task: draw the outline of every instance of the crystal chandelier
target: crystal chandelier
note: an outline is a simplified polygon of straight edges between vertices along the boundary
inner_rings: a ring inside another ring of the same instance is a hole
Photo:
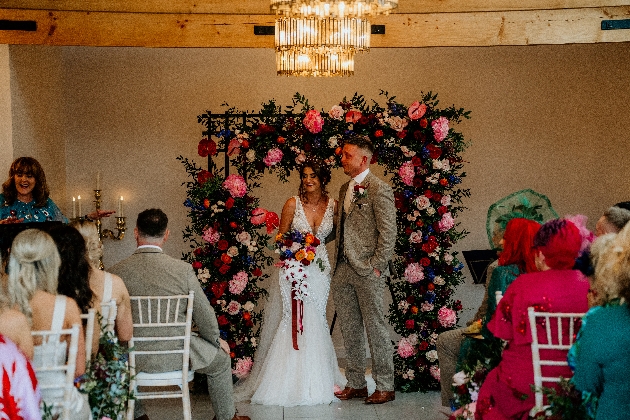
[[[333,19],[329,18],[324,19],[314,18],[282,18],[276,20],[275,29],[275,45],[276,51],[290,51],[303,52],[307,51],[321,53],[331,52],[338,53],[343,51],[348,52],[367,51],[370,47],[370,24],[366,19],[356,18]]]
[[[354,74],[354,52],[311,52],[307,51],[301,52],[286,50],[276,52],[277,74],[289,76],[349,76]]]
[[[286,16],[315,17],[324,18],[331,17],[336,18],[372,16],[382,14],[388,14],[390,11],[398,6],[398,0],[348,0],[344,1],[334,0],[330,1],[312,0],[271,0],[271,10]]]

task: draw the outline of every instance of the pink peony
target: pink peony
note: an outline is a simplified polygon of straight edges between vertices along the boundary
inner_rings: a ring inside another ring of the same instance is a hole
[[[429,369],[430,372],[433,378],[439,381],[440,381],[440,370],[438,366],[439,365],[432,365]]]
[[[405,279],[410,283],[415,283],[422,280],[424,277],[423,268],[420,264],[416,263],[410,263],[406,268],[404,274]]]
[[[439,228],[441,232],[443,232],[447,231],[453,227],[455,223],[453,218],[450,212],[446,212],[448,213],[443,214],[442,218],[438,223]]]
[[[354,123],[358,121],[362,117],[362,113],[359,111],[355,110],[351,110],[346,113],[345,119],[347,123]]]
[[[404,183],[409,186],[413,186],[413,181],[415,174],[415,170],[413,165],[411,161],[403,163],[399,169],[398,173]]]
[[[428,107],[424,104],[420,104],[418,101],[414,101],[408,110],[408,116],[413,120],[419,119],[419,118],[423,117],[426,112],[427,108]]]
[[[324,121],[320,114],[316,109],[307,111],[303,120],[304,125],[312,134],[316,134],[322,131]]]
[[[439,143],[440,142],[445,139],[448,133],[449,129],[449,120],[445,117],[441,117],[436,120],[432,121],[431,125],[433,130],[435,140]]]
[[[229,281],[229,289],[230,293],[239,295],[244,290],[247,285],[248,280],[248,276],[246,272],[240,271],[233,276],[232,280]]]
[[[400,357],[403,358],[407,358],[413,356],[416,352],[415,348],[412,345],[407,338],[401,338],[401,339],[398,344],[397,351]]]
[[[212,227],[208,227],[207,229],[203,231],[203,234],[202,239],[212,244],[215,244],[220,238],[220,234],[216,229],[215,231]]]
[[[224,188],[229,191],[230,195],[235,198],[240,198],[244,196],[247,192],[247,185],[245,179],[241,175],[233,174],[227,177],[223,184]]]
[[[253,363],[251,357],[245,357],[243,358],[237,359],[234,370],[232,368],[232,373],[238,378],[242,378],[248,375],[251,370]]]
[[[281,150],[277,148],[273,148],[268,151],[264,159],[263,157],[263,162],[269,167],[273,166],[282,161],[283,154]]]
[[[336,120],[341,120],[344,112],[342,107],[338,105],[335,105],[329,110],[328,115],[332,118]]]
[[[457,321],[457,316],[455,311],[451,309],[444,306],[444,307],[440,308],[438,312],[438,320],[440,324],[444,327],[451,327],[455,325]]]
[[[236,302],[237,301],[231,300],[227,307],[227,311],[230,315],[234,315],[238,314],[241,308],[241,307],[240,303]]]

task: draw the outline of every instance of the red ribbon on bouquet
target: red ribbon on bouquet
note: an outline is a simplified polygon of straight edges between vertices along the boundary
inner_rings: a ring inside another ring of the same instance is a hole
[[[299,350],[298,343],[298,331],[301,335],[303,332],[303,302],[296,298],[295,290],[295,286],[296,282],[293,282],[292,287],[291,293],[292,307],[292,337],[293,347],[295,350]]]

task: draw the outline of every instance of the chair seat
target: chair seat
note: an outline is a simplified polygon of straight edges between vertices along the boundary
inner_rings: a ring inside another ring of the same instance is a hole
[[[180,369],[179,371],[175,371],[156,373],[151,373],[141,372],[137,373],[136,377],[136,381],[138,386],[147,386],[174,385],[181,385],[182,372]],[[188,371],[188,382],[191,382],[194,378],[194,371]]]

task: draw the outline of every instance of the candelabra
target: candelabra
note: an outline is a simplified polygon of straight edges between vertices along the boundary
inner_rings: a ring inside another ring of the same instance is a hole
[[[105,238],[109,238],[115,240],[121,240],[125,237],[126,225],[125,221],[126,217],[123,216],[122,211],[122,206],[120,203],[119,208],[120,212],[120,216],[116,216],[116,227],[117,233],[115,233],[111,230],[107,229],[102,230],[102,224],[100,216],[97,218],[95,222],[100,242]],[[101,207],[101,189],[95,189],[94,194],[95,200],[94,200],[96,212],[98,214]],[[102,255],[100,258],[100,269],[103,270],[104,266],[102,260]]]

